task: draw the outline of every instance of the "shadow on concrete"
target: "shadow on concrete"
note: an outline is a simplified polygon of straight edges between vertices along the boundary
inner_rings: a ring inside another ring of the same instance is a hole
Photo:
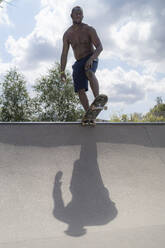
[[[108,223],[114,219],[117,215],[117,210],[114,202],[111,201],[108,190],[104,185],[102,179],[97,160],[97,150],[96,143],[91,142],[87,143],[83,143],[81,147],[80,158],[74,162],[72,177],[70,184],[70,191],[72,195],[71,201],[65,206],[64,203],[61,189],[62,183],[61,181],[63,173],[61,171],[57,172],[55,177],[55,181],[53,193],[54,203],[54,209],[53,213],[55,218],[63,222],[68,224],[68,229],[64,232],[68,235],[76,237],[82,236],[86,234],[87,230],[85,227],[90,226],[95,226],[104,225]]]

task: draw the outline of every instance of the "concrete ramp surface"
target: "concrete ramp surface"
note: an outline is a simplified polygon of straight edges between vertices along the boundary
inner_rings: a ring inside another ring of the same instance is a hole
[[[83,127],[78,123],[0,123],[0,130],[0,248],[63,248],[68,247],[111,248],[164,248],[165,244],[165,124],[99,124],[94,128]]]

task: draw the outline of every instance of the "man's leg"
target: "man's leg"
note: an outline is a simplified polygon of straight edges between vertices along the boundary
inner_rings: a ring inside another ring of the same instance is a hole
[[[89,102],[86,94],[85,89],[82,89],[78,91],[80,101],[86,112],[89,108]]]
[[[90,70],[88,70],[87,72],[86,70],[86,75],[90,83],[90,86],[92,90],[94,97],[97,97],[99,94],[99,84],[94,72]]]

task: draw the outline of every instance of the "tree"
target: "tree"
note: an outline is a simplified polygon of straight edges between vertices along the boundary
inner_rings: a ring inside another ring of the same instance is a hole
[[[164,122],[165,120],[165,104],[164,104],[162,99],[161,97],[157,97],[156,100],[156,104],[144,117],[144,121],[155,122]]]
[[[157,97],[156,100],[156,104],[149,112],[144,115],[143,115],[140,113],[135,113],[131,114],[128,116],[127,114],[119,115],[113,115],[111,119],[110,118],[110,122],[165,122],[165,104],[163,102],[162,97]]]
[[[128,118],[127,114],[123,114],[121,117],[121,121],[124,122],[128,122],[129,120],[129,116]]]
[[[38,79],[36,84],[34,87],[35,90],[37,95],[34,100],[38,106],[39,120],[42,121],[76,121],[76,120],[81,118],[83,112],[80,106],[78,95],[74,93],[73,88],[72,81],[71,77],[69,73],[66,74],[67,78],[65,83],[61,81],[61,76],[60,67],[59,63],[52,66],[52,67],[48,72],[47,76],[43,76],[39,79]]]
[[[130,120],[128,121],[133,122],[142,122],[143,121],[143,117],[141,113],[136,113],[136,112],[130,115]]]
[[[139,113],[132,113],[134,114],[126,115],[128,114],[117,115],[113,115],[111,119],[110,118],[110,122],[142,122],[143,118],[141,114]]]
[[[30,119],[31,113],[30,106],[31,102],[26,87],[26,82],[23,75],[19,73],[18,73],[16,69],[12,69],[7,72],[7,73],[4,78],[4,81],[2,85],[1,106],[1,117],[2,121],[29,121]]]
[[[111,118],[110,117],[110,122],[121,122],[121,117],[118,115],[117,114],[113,114]]]

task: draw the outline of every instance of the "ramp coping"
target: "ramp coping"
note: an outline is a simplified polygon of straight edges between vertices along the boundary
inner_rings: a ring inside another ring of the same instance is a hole
[[[0,126],[5,125],[81,125],[81,122],[0,122]],[[110,126],[117,125],[136,125],[134,126],[141,125],[146,125],[144,126],[151,125],[165,125],[165,122],[97,122],[96,126],[99,125],[99,126],[102,125]]]

